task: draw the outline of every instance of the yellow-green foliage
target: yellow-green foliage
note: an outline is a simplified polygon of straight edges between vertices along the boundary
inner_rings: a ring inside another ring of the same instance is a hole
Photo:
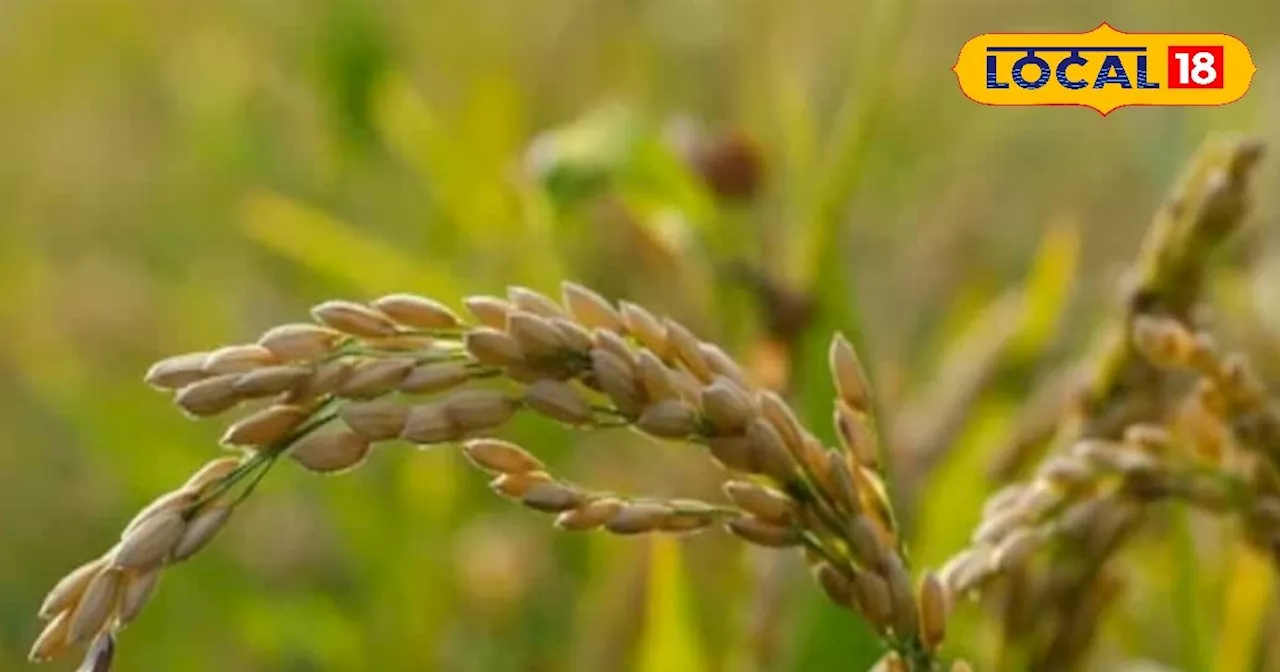
[[[1247,98],[1224,109],[1124,109],[1104,119],[1079,109],[988,109],[963,99],[948,69],[962,41],[981,32],[1018,29],[1085,30],[1104,18],[1125,30],[1223,30],[1245,40],[1264,75],[1280,53],[1276,8],[1267,0],[1188,5],[1142,0],[1101,16],[1085,5],[930,0],[645,2],[460,0],[392,4],[339,0],[255,3],[16,0],[0,5],[0,428],[0,670],[24,669],[43,592],[72,567],[110,547],[132,513],[218,454],[219,427],[185,420],[140,381],[149,363],[168,354],[242,341],[335,295],[364,299],[404,290],[450,302],[515,283],[551,293],[565,277],[676,317],[769,379],[783,381],[805,424],[833,444],[824,348],[834,330],[854,335],[877,390],[893,467],[909,472],[923,445],[931,470],[896,487],[914,568],[938,567],[966,545],[994,479],[1047,440],[1057,408],[1041,383],[1091,349],[1118,314],[1117,286],[1170,182],[1207,132],[1230,129],[1280,141],[1275,79],[1259,76]],[[293,469],[276,469],[213,545],[166,579],[120,650],[119,670],[866,670],[884,651],[863,621],[825,601],[798,561],[777,559],[716,533],[678,541],[554,534],[545,518],[493,498],[456,452],[411,450],[386,450],[356,474],[319,481]],[[1114,664],[1144,657],[1184,670],[1280,669],[1273,564],[1218,517],[1166,511],[1121,555],[1121,591],[1100,625],[1090,663]],[[1273,390],[1280,384],[1276,160],[1261,166],[1253,218],[1211,260],[1206,295],[1222,342],[1246,353]],[[719,477],[703,458],[623,433],[585,434],[521,417],[504,432],[576,481],[623,491],[716,499]],[[707,125],[704,142],[744,133],[763,170],[748,198],[729,194],[671,138],[680,117]],[[965,605],[954,614],[944,654],[1019,670],[1021,652],[1001,656],[1001,634],[983,609]],[[775,296],[741,280],[737,263],[797,293]]]

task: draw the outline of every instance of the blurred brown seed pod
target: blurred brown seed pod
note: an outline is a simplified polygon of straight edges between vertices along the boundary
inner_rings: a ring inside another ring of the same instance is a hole
[[[744,199],[752,197],[760,190],[764,175],[764,161],[762,152],[757,142],[743,131],[735,129],[697,142],[686,154],[687,159],[713,193],[724,199]]]

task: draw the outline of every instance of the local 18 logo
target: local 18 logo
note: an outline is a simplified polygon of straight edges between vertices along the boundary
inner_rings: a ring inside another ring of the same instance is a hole
[[[1158,106],[1200,106],[1223,105],[1236,101],[1247,92],[1256,69],[1247,47],[1232,35],[1209,33],[1124,33],[1104,23],[1088,33],[989,33],[971,39],[962,48],[953,70],[965,95],[976,102],[996,106],[1029,106],[1074,105],[1094,108],[1104,115],[1120,107],[1135,105]]]

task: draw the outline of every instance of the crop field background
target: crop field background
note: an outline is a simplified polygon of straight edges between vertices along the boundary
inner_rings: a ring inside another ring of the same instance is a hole
[[[1217,254],[1207,296],[1231,344],[1247,349],[1268,382],[1280,384],[1280,6],[1272,0],[1028,3],[1009,0],[543,0],[183,2],[100,0],[0,0],[0,530],[0,670],[24,670],[42,595],[62,574],[111,545],[132,513],[220,452],[218,424],[184,419],[141,376],[161,356],[247,341],[324,300],[410,291],[459,307],[462,297],[521,285],[556,295],[564,278],[673,316],[787,393],[808,425],[832,442],[825,344],[837,328],[852,337],[875,385],[914,564],[934,568],[965,546],[1040,384],[1085,352],[1119,306],[1125,272],[1154,213],[1192,152],[1213,132],[1245,132],[1271,146],[1254,181],[1255,205],[1244,229]],[[495,497],[455,450],[384,446],[359,471],[321,478],[282,462],[202,556],[167,573],[144,615],[122,634],[118,670],[801,671],[865,670],[884,652],[863,620],[826,602],[798,557],[750,547],[718,531],[681,538],[560,533],[541,516]],[[1098,626],[1091,669],[1280,670],[1280,611],[1273,567],[1216,518],[1172,510],[1124,551],[1120,593]],[[949,69],[964,41],[985,31],[1088,31],[1104,20],[1121,30],[1230,32],[1248,44],[1259,70],[1245,99],[1224,108],[1123,108],[1104,118],[1087,108],[986,108],[963,98]],[[717,469],[699,452],[624,431],[571,432],[548,421],[522,417],[506,433],[576,480],[670,496],[719,497]],[[979,607],[958,607],[945,653],[999,668],[999,637]],[[74,670],[75,655],[44,667]]]

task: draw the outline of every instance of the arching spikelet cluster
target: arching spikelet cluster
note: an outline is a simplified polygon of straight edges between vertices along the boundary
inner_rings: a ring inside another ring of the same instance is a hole
[[[366,303],[334,300],[313,307],[312,322],[275,326],[255,341],[164,359],[149,370],[145,382],[171,395],[185,414],[199,418],[235,414],[220,441],[240,454],[211,462],[182,487],[155,500],[127,528],[119,546],[68,576],[51,594],[41,614],[52,620],[32,651],[32,659],[46,659],[87,640],[108,641],[141,610],[163,568],[189,558],[207,543],[270,468],[283,457],[317,473],[332,474],[358,467],[381,444],[397,440],[425,446],[459,444],[469,461],[492,477],[491,488],[533,510],[554,515],[557,528],[570,531],[602,530],[613,534],[692,533],[718,526],[753,545],[803,549],[817,583],[836,603],[862,613],[883,636],[912,660],[928,661],[942,640],[948,600],[943,583],[929,575],[918,585],[911,580],[884,484],[869,384],[851,345],[840,336],[831,343],[830,366],[838,394],[833,417],[841,445],[830,449],[803,427],[779,395],[757,388],[723,349],[699,339],[686,327],[627,301],[614,305],[588,289],[566,282],[560,302],[525,288],[512,287],[506,297],[476,296],[464,301],[470,320],[429,298],[397,293]],[[488,437],[520,412],[531,412],[579,429],[629,427],[658,439],[698,444],[729,473],[722,503],[599,492],[554,476],[545,464],[519,445]]]

